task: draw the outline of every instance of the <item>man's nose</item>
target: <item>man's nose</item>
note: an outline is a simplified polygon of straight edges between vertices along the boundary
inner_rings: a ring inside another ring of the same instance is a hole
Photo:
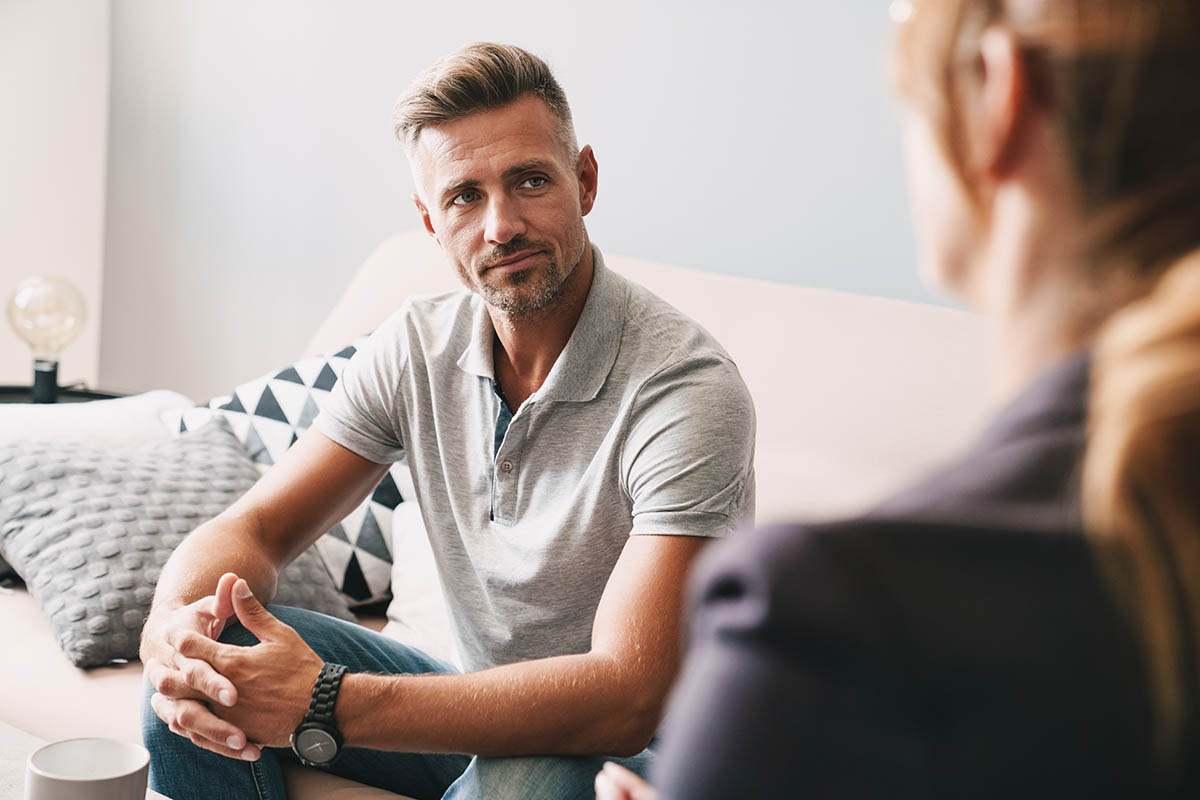
[[[490,244],[505,244],[522,235],[526,232],[526,227],[517,203],[506,197],[494,197],[489,200],[484,233],[486,241]]]

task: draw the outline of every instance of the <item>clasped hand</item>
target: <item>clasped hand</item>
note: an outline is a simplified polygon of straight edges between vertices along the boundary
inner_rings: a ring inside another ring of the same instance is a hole
[[[292,628],[274,617],[256,600],[246,582],[229,572],[221,577],[214,594],[171,612],[154,627],[148,626],[141,646],[146,678],[156,690],[150,701],[154,712],[174,733],[186,737],[199,747],[230,757],[253,761],[259,759],[262,746],[288,746],[290,734],[304,717],[323,661]],[[260,641],[256,646],[245,647],[218,643],[217,638],[233,617]]]

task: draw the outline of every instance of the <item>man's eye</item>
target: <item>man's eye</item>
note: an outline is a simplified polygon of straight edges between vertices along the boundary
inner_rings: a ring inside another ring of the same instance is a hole
[[[452,204],[457,205],[466,205],[472,203],[479,198],[476,191],[464,191],[453,198]]]
[[[521,185],[531,188],[540,188],[548,182],[545,177],[535,176],[526,179]]]

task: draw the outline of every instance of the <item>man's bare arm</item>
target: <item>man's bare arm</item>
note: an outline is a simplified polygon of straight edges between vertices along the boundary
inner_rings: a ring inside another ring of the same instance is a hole
[[[635,754],[645,747],[659,722],[666,696],[678,668],[683,594],[687,570],[707,540],[693,536],[631,536],[608,582],[595,619],[590,652],[523,662],[463,675],[386,676],[350,673],[343,681],[335,713],[347,745],[407,752],[455,752],[496,756],[544,754]],[[244,701],[232,709],[218,709],[218,713],[244,730],[255,743],[281,747],[308,705],[313,675],[297,682],[288,667],[313,658],[294,632],[256,605],[248,617],[244,600],[239,615],[264,643],[257,648],[236,648],[189,636],[178,644],[185,654],[207,660],[238,683]]]
[[[493,756],[555,753],[633,755],[645,748],[659,723],[666,696],[679,666],[683,596],[687,572],[694,558],[708,540],[695,537],[638,535],[629,538],[606,587],[596,613],[590,652],[513,664],[465,675],[384,678],[366,675],[347,675],[335,714],[350,745],[410,751],[450,751]]]

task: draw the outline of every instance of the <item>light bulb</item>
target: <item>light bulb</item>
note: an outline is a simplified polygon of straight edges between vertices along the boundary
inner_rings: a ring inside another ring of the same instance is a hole
[[[85,318],[84,300],[72,284],[60,278],[35,276],[19,283],[10,300],[8,308],[9,321],[15,333],[31,347],[35,360],[57,361],[60,351],[80,334]]]
[[[14,332],[32,348],[34,360],[34,373],[30,396],[34,403],[52,403],[57,401],[58,393],[57,377],[58,357],[62,349],[80,334],[85,318],[84,301],[73,285],[60,278],[34,276],[19,283],[10,300],[8,307],[9,320]]]

